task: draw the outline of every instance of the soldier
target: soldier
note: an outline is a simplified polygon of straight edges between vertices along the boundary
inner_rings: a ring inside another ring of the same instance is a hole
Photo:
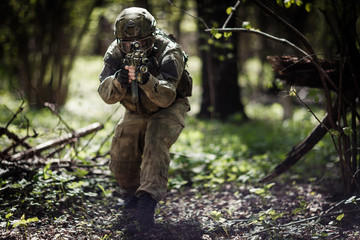
[[[185,68],[187,57],[178,44],[161,30],[156,27],[156,20],[145,8],[130,7],[123,10],[116,19],[115,26],[115,39],[109,47],[104,57],[104,66],[99,78],[101,83],[97,91],[106,104],[114,104],[120,102],[126,109],[124,117],[119,123],[116,128],[111,147],[111,154],[110,169],[114,175],[120,187],[126,192],[127,196],[124,202],[123,209],[135,209],[133,216],[138,225],[137,230],[148,231],[154,224],[154,213],[157,202],[163,198],[167,189],[168,172],[170,160],[169,149],[178,138],[184,126],[184,119],[186,114],[190,109],[188,98],[191,94],[192,80]],[[135,225],[132,223],[127,226],[128,231],[133,231]]]

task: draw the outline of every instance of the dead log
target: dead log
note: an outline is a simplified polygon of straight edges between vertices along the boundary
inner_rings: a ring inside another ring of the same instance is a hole
[[[286,171],[295,164],[306,154],[325,136],[327,132],[327,128],[332,128],[330,123],[328,113],[326,115],[320,124],[316,126],[308,136],[300,143],[293,147],[291,151],[287,154],[287,158],[277,165],[273,171],[258,182],[263,183],[268,182],[274,178],[280,175]]]
[[[312,64],[308,58],[292,56],[268,56],[267,59],[272,66],[275,73],[275,77],[285,81],[287,85],[294,86],[299,86],[315,88],[323,89],[324,87],[319,76],[318,69]],[[320,65],[328,75],[333,82],[338,87],[340,70],[339,69],[339,62],[334,61],[326,59],[319,59]],[[352,85],[348,83],[349,84],[342,86],[346,89],[352,89]],[[331,84],[328,85],[329,89],[334,90]]]
[[[294,56],[268,56],[267,59],[270,63],[275,73],[275,77],[283,81],[287,84],[293,86],[298,86],[323,89],[324,88],[317,69],[307,58],[302,58]],[[280,175],[286,171],[294,165],[316,145],[326,134],[328,130],[332,128],[329,113],[327,113],[322,122],[318,124],[306,138],[300,143],[293,147],[291,151],[287,155],[286,159],[276,166],[272,172],[259,181],[262,183],[267,182]],[[338,86],[340,73],[338,62],[325,59],[319,59],[320,65],[328,75],[333,82]],[[331,109],[332,119],[337,119],[337,104]],[[329,89],[334,90],[330,84],[328,84]],[[351,88],[348,84],[344,88]]]
[[[4,133],[9,139],[13,139],[19,146],[19,144],[23,146],[28,149],[32,147],[31,146],[23,140],[25,140],[26,139],[22,139],[17,136],[17,135],[10,131],[6,128],[0,127],[0,135],[1,137]]]
[[[11,159],[15,161],[18,160],[30,158],[37,154],[41,152],[62,144],[66,143],[70,144],[82,137],[99,130],[103,128],[103,124],[99,123],[94,123],[90,125],[68,134],[66,136],[51,140],[48,141],[31,148],[19,153],[15,154],[11,156]]]

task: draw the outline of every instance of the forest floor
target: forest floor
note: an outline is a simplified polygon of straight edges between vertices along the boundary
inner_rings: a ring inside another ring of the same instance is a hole
[[[2,226],[0,233],[0,239],[146,239],[162,240],[181,239],[195,240],[200,239],[360,239],[360,221],[359,208],[354,197],[343,200],[338,196],[328,193],[335,191],[334,183],[321,184],[311,183],[277,183],[260,188],[244,184],[227,183],[217,190],[194,189],[190,187],[169,191],[164,200],[159,203],[155,215],[156,227],[148,232],[130,236],[125,234],[122,230],[127,222],[125,215],[116,206],[123,196],[110,176],[87,175],[109,184],[106,191],[97,187],[100,183],[93,182],[94,186],[87,186],[83,192],[67,198],[58,200],[57,208],[45,208],[34,204],[31,209],[24,205],[22,209],[17,209],[28,216],[38,216],[38,221],[9,226]],[[1,198],[5,199],[7,195],[2,191]]]

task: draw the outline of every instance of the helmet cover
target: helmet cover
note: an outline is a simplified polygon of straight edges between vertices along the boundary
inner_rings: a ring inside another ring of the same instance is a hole
[[[132,8],[127,8],[122,11],[117,17],[115,23],[114,29],[114,33],[117,39],[122,40],[132,40],[139,39],[150,36],[155,32],[156,26],[156,20],[146,9],[137,7],[130,7]]]

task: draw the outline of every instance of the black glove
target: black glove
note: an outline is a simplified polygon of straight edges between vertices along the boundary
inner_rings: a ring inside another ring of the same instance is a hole
[[[141,84],[146,84],[148,82],[150,74],[151,73],[147,72],[142,75]]]
[[[153,72],[156,72],[159,66],[158,63],[157,59],[154,57],[149,57],[148,60],[145,65],[146,65],[148,69],[148,73],[149,72],[153,74],[155,73]]]
[[[150,57],[146,63],[147,64],[145,64],[147,68],[147,72],[143,74],[141,84],[145,84],[147,83],[149,79],[150,73],[153,73],[158,67],[158,63],[156,58],[154,57]]]
[[[130,72],[124,68],[126,66],[124,65],[115,73],[115,77],[119,83],[123,86],[128,85],[129,83],[129,78],[128,74]]]

